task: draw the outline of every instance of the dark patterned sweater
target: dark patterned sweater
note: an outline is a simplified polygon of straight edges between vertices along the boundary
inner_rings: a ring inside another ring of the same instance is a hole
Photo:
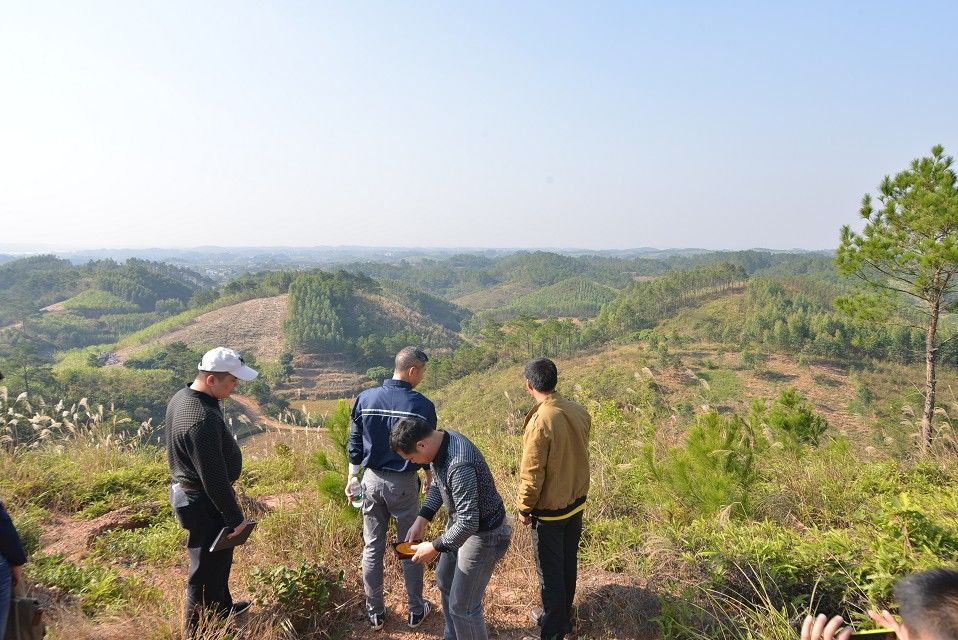
[[[463,435],[455,432],[446,432],[439,450],[431,465],[433,473],[433,483],[421,508],[419,515],[431,521],[440,507],[445,504],[450,516],[447,530],[432,543],[438,551],[445,552],[458,549],[475,533],[494,529],[500,526],[505,517],[504,505],[488,466],[478,448]]]
[[[239,478],[242,466],[242,456],[239,446],[225,424],[218,401],[210,395],[185,387],[177,392],[169,402],[165,419],[168,458],[173,482],[201,487],[221,514],[227,526],[234,527],[243,522],[243,514],[231,485]]]

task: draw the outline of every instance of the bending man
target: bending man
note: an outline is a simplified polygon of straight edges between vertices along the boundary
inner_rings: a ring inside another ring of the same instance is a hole
[[[444,640],[484,640],[488,638],[483,611],[483,597],[495,565],[505,554],[511,541],[512,527],[506,517],[504,505],[484,457],[471,441],[459,433],[438,431],[430,424],[414,418],[406,418],[395,425],[390,440],[392,448],[408,461],[419,464],[430,464],[434,480],[416,520],[405,537],[407,541],[424,540],[428,524],[443,504],[450,514],[446,531],[434,540],[418,543],[412,562],[427,563],[442,553],[436,572],[437,585],[442,595],[442,605],[445,618]]]

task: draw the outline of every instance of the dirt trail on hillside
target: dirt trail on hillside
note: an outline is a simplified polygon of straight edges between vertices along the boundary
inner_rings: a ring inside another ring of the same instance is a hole
[[[236,394],[230,395],[230,401],[239,406],[241,412],[245,414],[254,424],[273,430],[293,432],[310,432],[325,431],[325,429],[318,427],[308,427],[284,423],[263,413],[261,405],[252,398],[247,396]]]
[[[206,348],[212,346],[227,346],[243,353],[254,353],[259,360],[277,361],[282,353],[284,344],[283,323],[287,316],[288,293],[277,296],[259,298],[227,306],[201,315],[180,328],[153,338],[147,343],[123,348],[116,351],[117,365],[122,364],[128,357],[154,346],[180,341],[191,347]]]

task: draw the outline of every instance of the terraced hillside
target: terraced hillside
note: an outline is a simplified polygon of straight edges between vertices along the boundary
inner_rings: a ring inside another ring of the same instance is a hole
[[[364,374],[352,370],[343,353],[307,353],[294,355],[293,373],[288,380],[277,384],[274,389],[277,394],[291,401],[348,398],[353,396],[363,389],[376,384]]]

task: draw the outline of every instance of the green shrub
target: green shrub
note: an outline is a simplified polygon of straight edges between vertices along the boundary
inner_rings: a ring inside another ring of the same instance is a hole
[[[374,380],[379,381],[392,377],[393,372],[391,368],[382,366],[377,366],[367,369],[366,376]]]
[[[767,354],[759,351],[754,351],[750,349],[746,349],[741,352],[741,366],[744,368],[759,371],[763,370],[767,364],[769,358]]]
[[[334,572],[324,566],[304,562],[294,566],[280,566],[269,568],[254,567],[249,573],[249,585],[257,604],[271,608],[281,627],[300,633],[320,632],[327,636],[334,608],[333,603],[334,594],[342,586],[343,572]]]
[[[691,514],[714,514],[722,510],[742,515],[748,513],[750,491],[756,479],[754,464],[755,439],[749,425],[736,415],[723,416],[712,410],[707,414],[697,417],[695,423],[688,433],[684,446],[671,448],[661,461],[657,462],[649,457],[652,474],[658,479],[665,491],[680,508]]]
[[[821,438],[828,429],[828,424],[824,417],[817,413],[804,396],[795,388],[789,387],[782,390],[779,396],[774,400],[768,413],[764,416],[764,420],[777,436],[781,438],[787,443],[793,445],[818,445]]]

